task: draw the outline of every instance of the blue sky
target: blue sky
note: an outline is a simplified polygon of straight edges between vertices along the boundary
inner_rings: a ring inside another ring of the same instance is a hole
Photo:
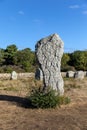
[[[51,34],[55,33],[59,34],[59,35],[64,42],[64,48],[65,52],[70,52],[76,50],[82,50],[87,49],[87,0],[0,0],[0,48],[6,48],[8,45],[15,44],[17,45],[18,49],[21,49],[29,47],[30,48],[33,50],[35,49],[35,45],[37,41]]]

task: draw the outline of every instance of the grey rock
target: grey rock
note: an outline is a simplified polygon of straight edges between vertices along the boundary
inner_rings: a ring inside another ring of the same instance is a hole
[[[82,71],[78,71],[76,72],[75,73],[74,78],[79,79],[84,79],[84,72]]]
[[[87,71],[84,71],[84,76],[87,77]]]
[[[86,70],[86,75],[85,75],[87,78],[87,72]]]
[[[43,81],[43,73],[41,69],[39,68],[38,68],[35,73],[35,79]]]
[[[70,78],[74,78],[75,72],[73,71],[67,71],[66,76],[66,77]]]
[[[13,80],[17,80],[17,74],[14,70],[11,74],[11,79]]]
[[[58,94],[63,95],[64,93],[64,84],[61,74],[60,70],[61,64],[61,59],[63,54],[63,50],[64,44],[63,42],[57,34],[54,34],[49,36],[45,38],[44,38],[37,42],[36,46],[35,47],[36,55],[39,65],[40,69],[42,70],[43,76],[44,89],[47,89],[48,87],[52,87],[52,88],[54,91],[55,89]]]

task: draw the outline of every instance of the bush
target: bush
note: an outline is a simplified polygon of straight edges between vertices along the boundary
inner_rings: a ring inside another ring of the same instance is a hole
[[[5,72],[7,73],[11,73],[13,70],[11,66],[6,66],[4,69]]]
[[[20,73],[21,71],[21,73],[26,71],[19,66],[13,65],[3,65],[5,66],[1,66],[0,69],[0,73],[11,73],[13,71],[17,71],[15,72]]]
[[[60,97],[59,95],[55,95],[55,91],[53,90],[51,90],[46,93],[45,94],[42,90],[38,89],[35,89],[35,90],[31,92],[33,93],[29,94],[31,95],[26,98],[28,99],[30,103],[33,108],[54,108],[58,105],[59,106],[63,104],[66,104],[70,102],[70,99],[67,97],[62,96]]]
[[[66,65],[68,66],[61,67],[61,71],[64,72],[71,71],[75,71],[75,68],[72,66]]]

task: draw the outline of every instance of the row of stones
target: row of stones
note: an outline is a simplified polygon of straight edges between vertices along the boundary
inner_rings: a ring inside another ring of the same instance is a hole
[[[33,73],[17,73],[14,71],[11,73],[0,73],[0,79],[2,80],[6,80],[13,79],[11,80],[23,79],[32,77],[33,79],[35,76],[35,74]]]
[[[69,71],[65,72],[61,72],[62,77],[75,78],[80,79],[84,79],[82,78],[87,77],[87,71],[75,71],[77,72],[72,71]],[[37,70],[35,74],[36,79],[41,80],[43,80],[43,74],[40,68],[38,69]]]
[[[72,71],[62,72],[62,76],[64,77],[73,78],[80,79],[84,79],[84,77],[87,77],[87,71],[83,71],[79,70],[81,71],[75,71],[77,72]]]
[[[39,68],[36,72],[36,74],[32,73],[17,73],[14,71],[11,73],[0,73],[0,79],[13,79],[11,80],[19,79],[30,78],[30,77],[34,78],[34,77],[39,80],[43,80],[43,75],[41,70]],[[68,71],[66,72],[61,72],[62,77],[74,78],[83,79],[85,77],[87,77],[87,71],[78,71],[76,72],[72,71]]]

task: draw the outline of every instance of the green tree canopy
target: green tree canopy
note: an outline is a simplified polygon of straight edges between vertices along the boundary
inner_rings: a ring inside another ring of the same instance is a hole
[[[5,60],[4,59],[4,49],[0,48],[0,65],[4,65],[3,64]]]
[[[70,55],[68,53],[64,53],[61,61],[61,71],[64,71],[73,70],[74,72],[75,68],[74,67],[69,65],[70,59]]]
[[[71,59],[70,64],[74,66],[77,70],[87,70],[87,51],[75,51],[75,52],[71,54],[71,58],[69,59]]]
[[[67,65],[68,65],[68,63],[70,59],[69,55],[67,54],[69,53],[64,53],[61,61],[61,66],[63,67]]]
[[[31,67],[35,64],[35,56],[34,52],[32,52],[30,48],[26,48],[21,51],[18,51],[17,54],[17,65],[23,66],[21,67],[26,71],[30,71]]]
[[[5,61],[6,66],[7,65],[11,65],[15,64],[15,56],[17,52],[17,48],[15,44],[14,44],[7,46],[7,48],[5,50],[5,57],[4,55]]]

